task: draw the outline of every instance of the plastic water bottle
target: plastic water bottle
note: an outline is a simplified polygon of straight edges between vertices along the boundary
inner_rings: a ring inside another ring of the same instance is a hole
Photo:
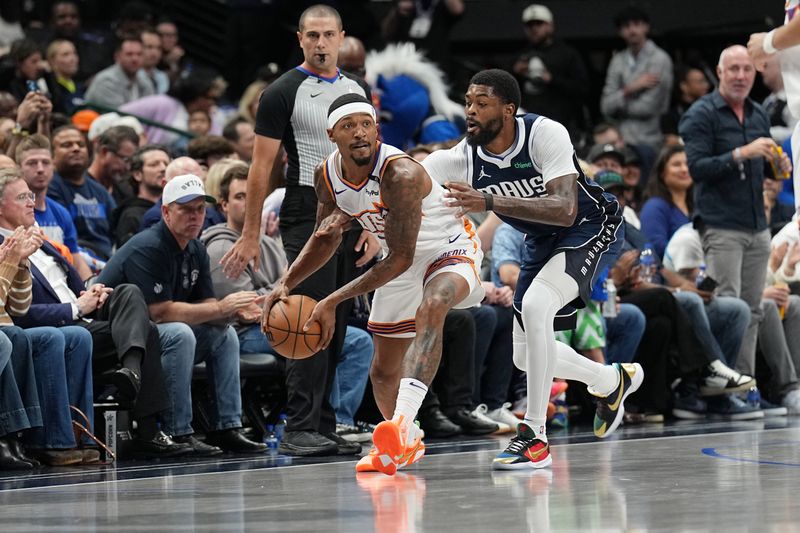
[[[648,283],[652,283],[656,273],[656,259],[655,254],[650,243],[646,243],[645,246],[640,255],[640,263],[641,267],[640,278],[642,282]]]
[[[287,418],[288,418],[286,414],[280,414],[278,423],[275,427],[275,431],[274,432],[279,444],[282,442],[287,424]]]
[[[266,426],[266,432],[264,442],[268,448],[268,453],[271,455],[277,455],[279,445],[279,441],[275,434],[275,430],[274,426],[270,424]]]
[[[607,278],[605,282],[605,287],[606,297],[602,305],[602,316],[606,318],[613,318],[617,316],[616,300],[617,294],[616,286],[611,278]]]
[[[748,390],[746,400],[747,404],[755,408],[760,408],[761,398],[760,392],[757,387],[753,387]]]
[[[696,278],[696,286],[699,288],[705,280],[707,276],[706,271],[706,266],[704,263],[700,265],[699,272]]]

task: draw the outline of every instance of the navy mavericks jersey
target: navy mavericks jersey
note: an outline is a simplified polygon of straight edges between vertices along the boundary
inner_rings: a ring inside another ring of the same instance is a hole
[[[432,178],[442,183],[446,181],[465,181],[477,190],[499,196],[526,198],[547,196],[546,183],[552,179],[571,174],[577,174],[578,194],[578,212],[574,226],[603,223],[620,216],[621,212],[616,197],[607,193],[596,183],[585,176],[579,165],[566,129],[559,123],[537,114],[531,113],[517,116],[516,140],[504,154],[493,154],[478,146],[470,146],[465,139],[451,149],[434,152],[423,161],[423,165]],[[496,214],[505,222],[527,235],[528,239],[553,235],[568,229],[560,226],[536,223]]]

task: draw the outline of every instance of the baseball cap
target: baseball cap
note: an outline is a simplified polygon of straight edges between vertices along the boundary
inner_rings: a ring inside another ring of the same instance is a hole
[[[616,158],[622,166],[624,165],[625,157],[614,145],[609,143],[610,144],[599,144],[592,147],[586,159],[591,163],[593,163],[602,157],[609,155]]]
[[[596,173],[594,179],[603,189],[608,190],[617,187],[627,188],[628,186],[624,183],[624,179],[619,173],[608,170],[603,170]]]
[[[531,4],[522,12],[522,22],[526,24],[535,21],[540,21],[549,23],[553,23],[553,16],[551,11],[546,6],[538,4]]]
[[[190,174],[174,177],[164,186],[162,198],[163,205],[168,205],[174,202],[184,204],[200,197],[204,198],[207,202],[216,203],[214,197],[207,195],[204,188],[203,182],[200,177]]]
[[[75,113],[72,117],[71,121],[80,131],[85,132],[89,131],[92,123],[101,115],[93,110],[85,109]]]

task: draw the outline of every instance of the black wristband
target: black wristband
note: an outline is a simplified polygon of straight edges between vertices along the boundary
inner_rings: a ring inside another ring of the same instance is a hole
[[[493,208],[493,195],[489,193],[485,192],[481,193],[483,194],[485,201],[485,210],[490,212]]]

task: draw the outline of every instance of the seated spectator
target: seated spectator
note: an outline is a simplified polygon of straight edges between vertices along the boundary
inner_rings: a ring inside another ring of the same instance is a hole
[[[17,108],[16,122],[5,139],[11,139],[5,143],[5,153],[13,157],[18,143],[26,136],[32,133],[38,133],[50,137],[50,131],[52,112],[52,104],[49,98],[37,91],[27,93]]]
[[[255,303],[256,293],[249,291],[235,292],[220,300],[214,298],[208,254],[198,237],[202,227],[206,202],[215,200],[206,195],[200,177],[185,175],[171,180],[164,188],[162,209],[163,219],[159,224],[131,238],[114,256],[98,278],[98,282],[111,287],[132,283],[141,288],[148,306],[151,319],[160,324],[169,323],[186,335],[181,343],[182,352],[162,360],[167,381],[175,385],[168,389],[170,409],[162,427],[179,442],[188,443],[196,450],[202,446],[215,445],[225,450],[243,453],[261,453],[267,450],[266,444],[250,441],[237,429],[241,427],[241,396],[239,374],[239,342],[235,330],[230,326],[211,325],[220,322],[226,323],[240,316],[261,313],[261,308]],[[193,364],[205,361],[214,404],[210,423],[212,427],[205,445],[193,437],[191,387]]]
[[[786,224],[772,239],[770,259],[768,267],[770,276],[772,276],[775,281],[790,284],[795,284],[800,282],[800,273],[797,272],[800,268],[800,228],[797,221],[793,221]]]
[[[236,158],[233,146],[228,140],[221,136],[213,135],[208,135],[196,138],[189,142],[187,149],[187,156],[197,161],[205,172],[216,163],[225,158]]]
[[[661,116],[660,122],[665,146],[673,146],[682,144],[678,131],[678,125],[682,116],[695,101],[709,92],[711,85],[702,67],[691,65],[679,65],[676,69],[675,79],[677,90],[677,95],[667,112]]]
[[[649,176],[656,157],[656,151],[650,146],[643,144],[631,144],[623,137],[618,127],[610,122],[603,122],[594,127],[592,138],[594,145],[601,144],[611,144],[625,156],[627,151],[626,149],[630,149],[639,157],[639,166],[642,176]],[[622,174],[624,177],[624,168]]]
[[[187,157],[178,157],[169,164],[164,172],[163,186],[176,176],[186,175],[205,176],[205,172],[194,159]],[[148,209],[143,216],[139,230],[140,232],[159,222],[162,218],[162,208],[161,197],[150,209]],[[224,222],[224,217],[214,208],[206,208],[203,230],[217,224]]]
[[[229,169],[235,166],[246,170],[250,167],[245,163],[237,159],[231,158],[224,158],[214,163],[208,170],[204,183],[205,188],[208,194],[216,198],[218,202],[222,200],[221,191],[221,183],[224,177],[227,173]],[[224,221],[224,217],[221,217],[221,221]]]
[[[92,103],[101,105],[116,110],[125,104],[147,96],[155,94],[155,87],[142,69],[143,59],[143,45],[141,39],[137,36],[127,36],[118,41],[114,54],[114,64],[102,70],[95,75],[86,92],[86,100]]]
[[[53,161],[56,171],[47,192],[49,197],[68,209],[77,230],[79,245],[87,249],[102,262],[110,257],[113,244],[108,217],[117,204],[108,191],[87,172],[89,166],[87,144],[81,132],[75,126],[62,126],[53,133]]]
[[[141,122],[133,116],[127,115],[120,115],[115,112],[109,112],[98,116],[91,122],[88,129],[87,138],[90,143],[90,152],[93,156],[97,150],[97,146],[100,136],[111,128],[118,126],[126,126],[132,128],[139,137],[138,145],[147,144],[147,137]]]
[[[685,150],[681,144],[664,148],[656,163],[653,176],[650,180],[644,196],[645,200],[640,216],[643,231],[659,257],[663,257],[667,243],[677,229],[690,222],[690,216],[693,211],[693,182],[689,173]]]
[[[171,80],[176,80],[182,69],[182,62],[185,53],[183,48],[179,45],[179,36],[177,27],[175,23],[167,19],[161,19],[156,26],[156,31],[161,38],[162,54],[161,62],[158,67],[167,73]]]
[[[638,229],[641,223],[637,214],[634,210],[628,203],[628,199],[632,196],[631,187],[625,184],[623,177],[618,173],[612,170],[601,170],[594,174],[593,179],[607,191],[615,195],[623,209],[623,217],[627,225]]]
[[[131,175],[137,197],[127,199],[120,203],[111,215],[111,226],[114,232],[115,244],[120,247],[138,232],[144,214],[160,200],[163,189],[165,171],[171,160],[167,148],[160,145],[146,145],[135,152],[131,159]]]
[[[31,191],[36,195],[34,213],[37,225],[42,229],[46,239],[54,243],[66,246],[72,259],[72,263],[80,275],[81,279],[88,279],[93,273],[81,255],[81,251],[78,244],[76,228],[67,209],[47,196],[47,192],[53,177],[54,170],[52,160],[50,143],[46,137],[38,134],[34,134],[22,140],[16,150],[16,159],[23,177]]]
[[[131,158],[139,146],[139,137],[133,128],[126,126],[115,126],[106,130],[94,140],[94,156],[86,173],[104,187],[114,200],[115,204],[119,204],[125,200],[134,196],[132,188],[128,182]]]
[[[220,206],[228,221],[212,226],[203,232],[200,239],[205,246],[210,260],[211,268],[210,272],[215,296],[220,299],[239,291],[253,291],[260,296],[268,294],[287,266],[286,257],[280,242],[262,234],[260,246],[260,266],[257,270],[250,264],[237,279],[230,279],[223,271],[220,260],[241,235],[244,224],[244,216],[248,167],[244,165],[238,165],[229,169],[225,174],[220,187]],[[240,348],[243,353],[254,353],[273,352],[260,326],[261,312],[251,315],[239,315],[235,322],[239,338]]]
[[[261,80],[256,80],[248,85],[239,101],[239,115],[253,125],[255,125],[256,118],[255,120],[257,110],[261,95],[268,85],[268,82]]]
[[[57,98],[63,102],[63,112],[69,115],[73,113],[77,104],[76,100],[83,99],[85,89],[84,85],[75,79],[79,69],[79,58],[75,46],[71,41],[64,39],[58,39],[51,42],[47,47],[46,56],[56,82],[53,91],[58,94]]]
[[[171,126],[180,130],[188,131],[188,119],[192,112],[198,110],[204,110],[210,113],[213,107],[223,91],[218,83],[216,73],[206,69],[197,68],[190,72],[184,73],[173,82],[167,94],[154,95],[145,97],[122,106],[120,110],[154,121]],[[149,125],[145,130],[148,137],[149,142],[171,146],[182,138],[179,134]],[[211,134],[217,134],[222,131],[216,124],[212,124]]]
[[[60,113],[66,113],[66,104],[57,88],[57,83],[51,73],[44,70],[45,63],[38,44],[28,39],[21,39],[12,43],[9,55],[15,66],[15,76],[8,84],[8,90],[19,102],[23,101],[27,93],[31,92],[31,85],[35,86],[35,90],[50,99],[53,106],[53,111]]]
[[[68,340],[75,325],[84,328],[90,333],[87,351],[97,362],[113,358],[113,369],[118,363],[123,366],[112,375],[112,382],[117,388],[117,400],[134,403],[133,418],[138,422],[139,434],[135,444],[150,454],[171,456],[187,451],[188,447],[170,442],[166,435],[158,432],[158,414],[167,409],[165,384],[161,367],[158,331],[150,321],[141,291],[133,285],[120,285],[113,290],[97,283],[87,291],[78,274],[52,245],[44,241],[41,247],[30,255],[30,273],[32,280],[32,300],[28,313],[15,319],[17,324],[26,328],[57,327]],[[7,181],[0,211],[0,234],[8,238],[16,227],[30,228],[34,226],[33,210],[24,209],[16,199],[23,198],[32,204],[32,194],[22,179]],[[93,409],[90,401],[88,409]]]
[[[28,313],[31,305],[32,281],[29,259],[43,243],[38,230],[21,228],[8,222],[24,215],[33,224],[33,198],[17,168],[0,171],[0,258],[0,292],[5,305],[0,312],[0,323],[3,331],[20,351],[14,355],[16,364],[24,365],[34,353],[33,365],[42,421],[38,428],[26,436],[31,447],[31,455],[46,464],[52,466],[96,462],[100,459],[97,450],[74,450],[78,444],[73,432],[70,404],[86,413],[91,426],[93,416],[91,360],[91,339],[87,332],[78,327],[61,330],[53,328],[35,328],[20,334],[19,328],[11,328],[12,322],[10,315],[19,320]],[[26,375],[20,366],[20,377]]]
[[[231,143],[239,159],[249,163],[252,158],[253,147],[255,139],[254,125],[241,116],[237,116],[225,126],[221,135]]]
[[[800,338],[797,334],[800,329],[800,297],[790,295],[786,285],[773,284],[775,279],[768,275],[767,284],[762,294],[761,309],[763,316],[758,325],[758,345],[771,375],[771,383],[762,383],[761,387],[766,396],[785,407],[792,414],[800,414],[800,393],[796,369],[800,359]],[[700,236],[692,226],[688,224],[678,230],[668,244],[665,258],[669,268],[678,272],[688,280],[694,280],[700,272],[700,268],[705,262]],[[737,326],[724,322],[715,324],[715,334],[720,338],[729,337],[731,331],[743,330],[748,321]],[[767,416],[786,414],[784,410],[761,397],[761,407]],[[725,297],[716,297],[712,304],[719,300],[725,300]],[[740,300],[729,298],[742,305],[747,305]],[[784,316],[779,315],[782,308]],[[713,317],[710,311],[709,318]]]

